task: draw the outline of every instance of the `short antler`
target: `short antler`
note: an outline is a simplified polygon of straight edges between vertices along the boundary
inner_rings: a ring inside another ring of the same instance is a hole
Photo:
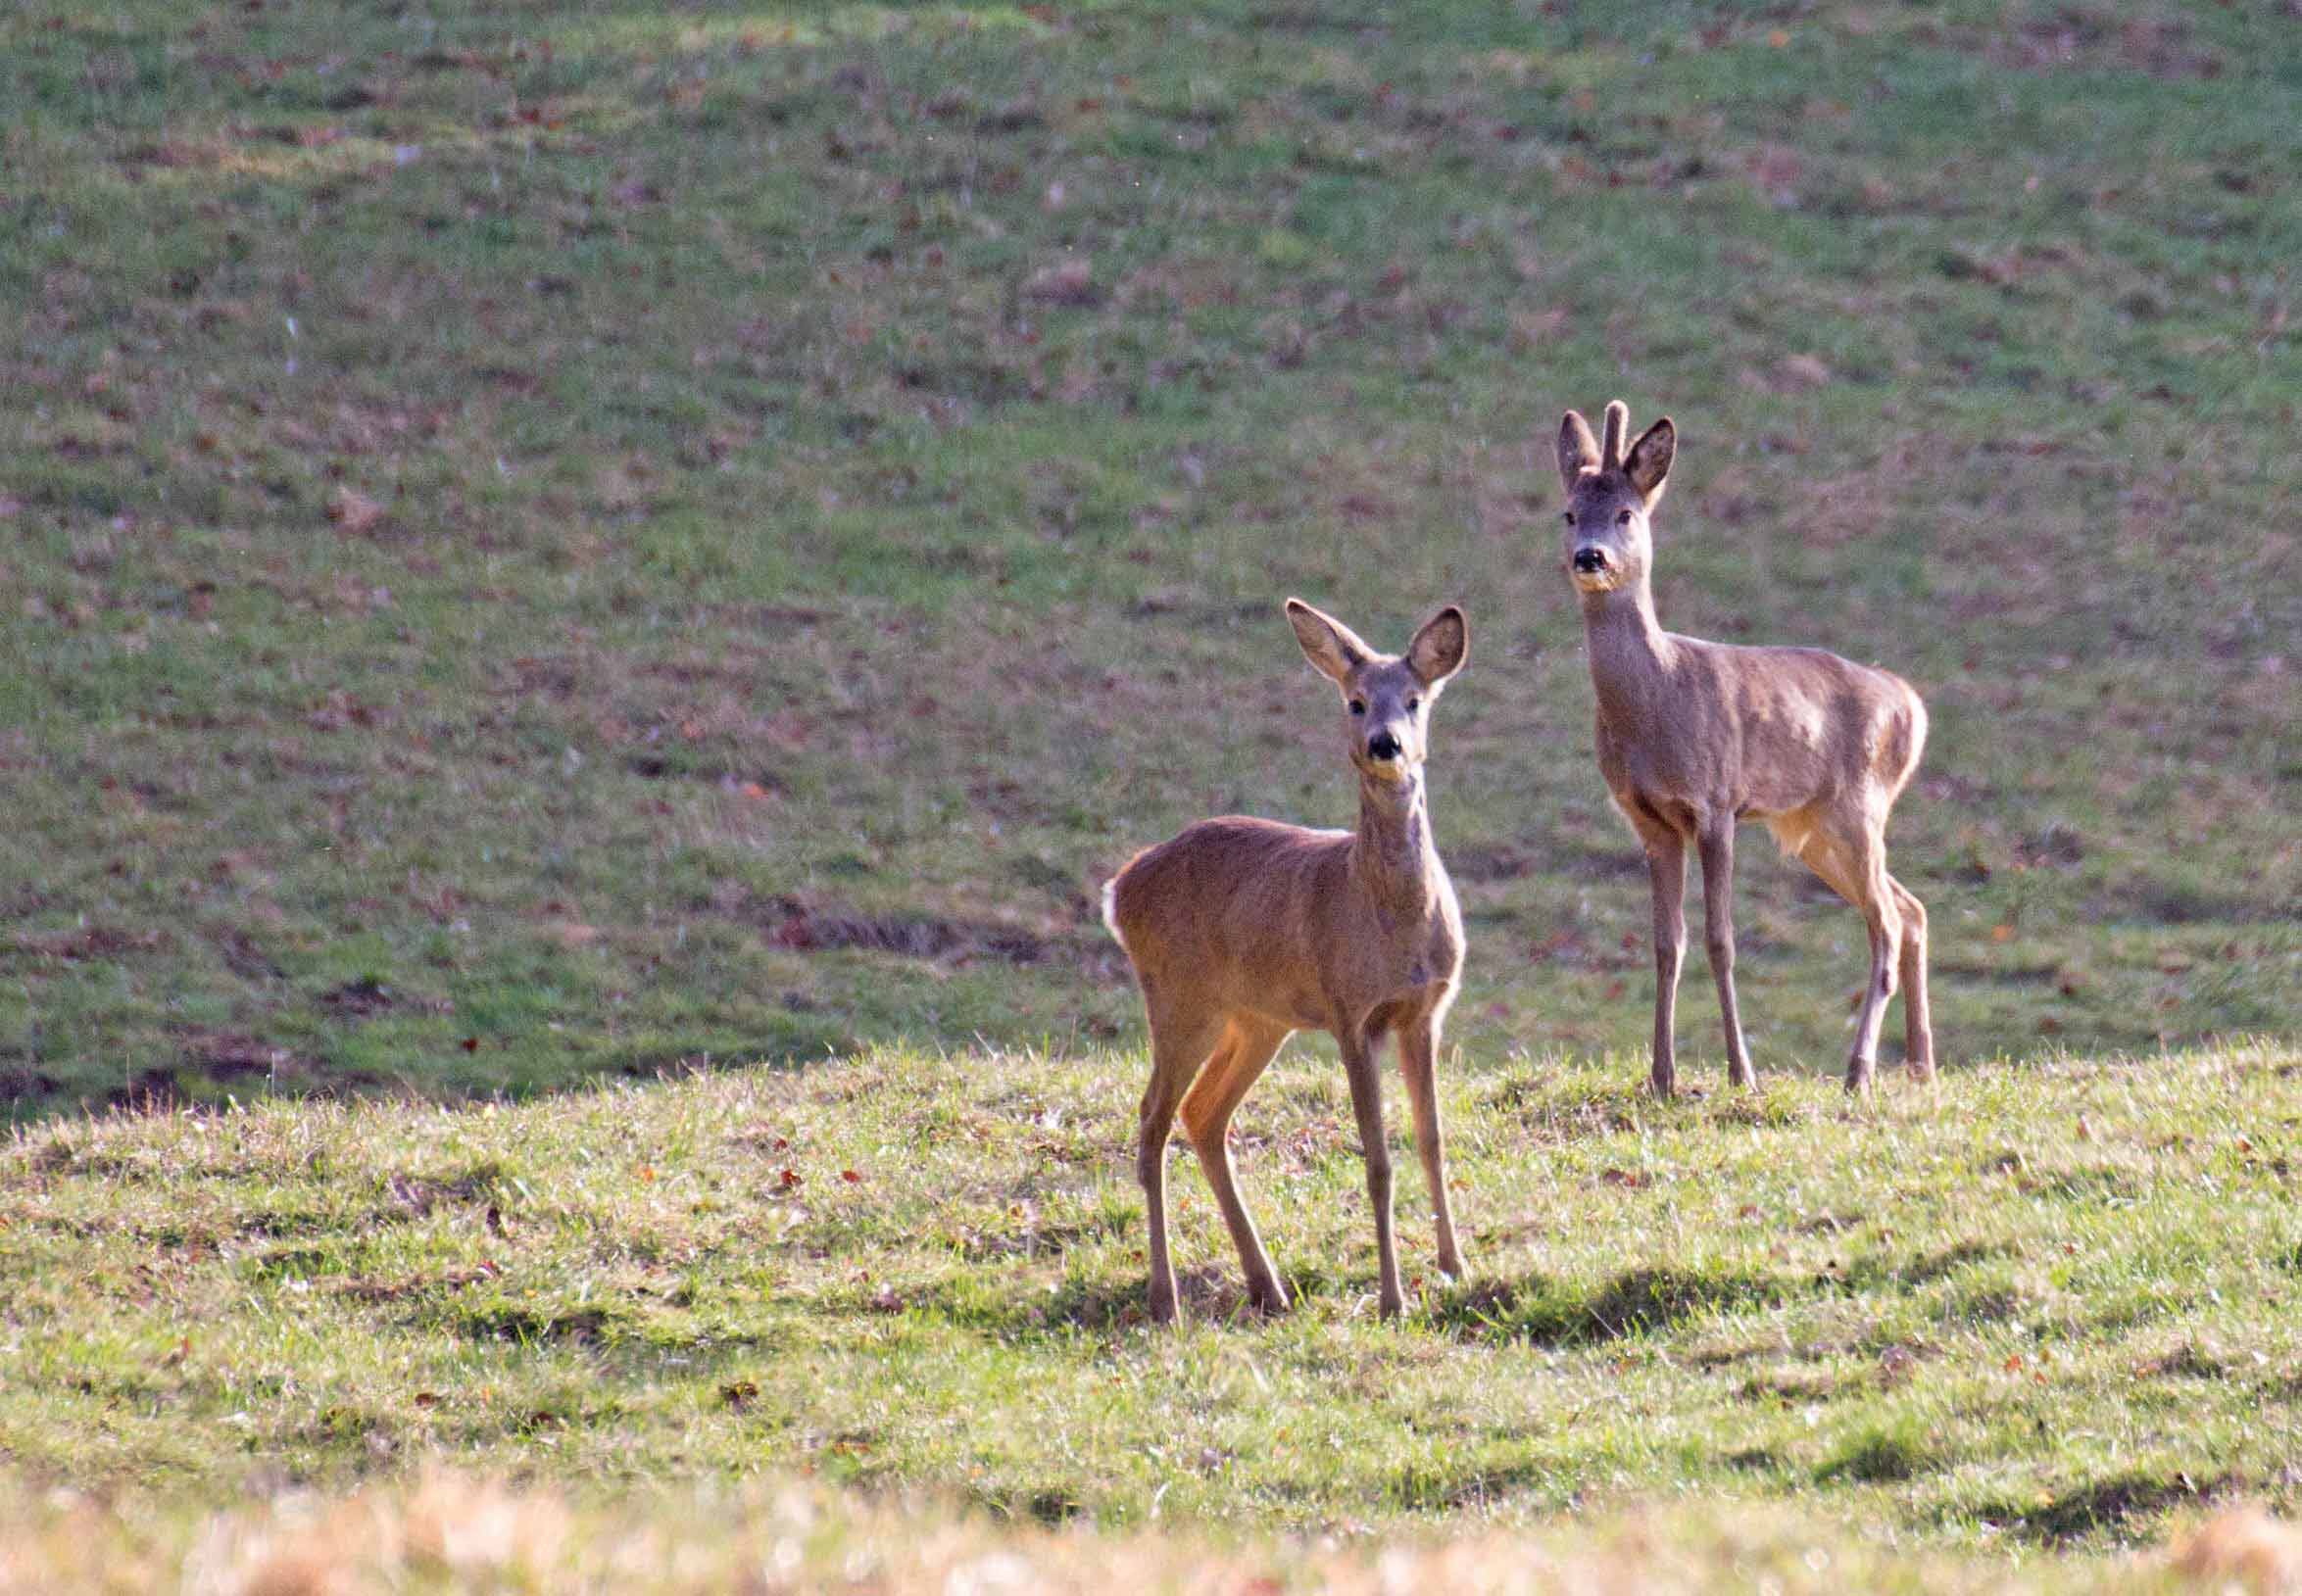
[[[1606,405],[1600,468],[1609,472],[1622,467],[1627,440],[1629,413],[1627,405],[1622,400],[1615,400]]]

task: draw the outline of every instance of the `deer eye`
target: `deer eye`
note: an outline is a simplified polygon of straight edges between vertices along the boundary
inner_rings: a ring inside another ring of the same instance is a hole
[[[1354,716],[1362,716],[1367,708],[1363,700],[1353,699],[1348,703],[1349,712]]]
[[[1572,510],[1563,511],[1563,519],[1566,525],[1572,527],[1575,523],[1576,517]]]
[[[1405,710],[1409,713],[1415,713],[1420,707],[1420,697],[1410,697],[1405,702]]]

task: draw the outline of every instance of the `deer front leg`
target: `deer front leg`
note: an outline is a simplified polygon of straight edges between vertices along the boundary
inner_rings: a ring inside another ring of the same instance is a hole
[[[1464,1272],[1451,1216],[1441,1122],[1436,1096],[1435,1065],[1440,1024],[1436,1015],[1408,1026],[1399,1037],[1401,1069],[1412,1110],[1417,1146],[1435,1213],[1439,1269],[1451,1278],[1459,1280]]]
[[[1363,1150],[1368,1196],[1374,1215],[1377,1234],[1379,1308],[1384,1317],[1396,1317],[1403,1309],[1403,1296],[1396,1260],[1393,1206],[1393,1173],[1384,1129],[1380,1080],[1373,1054],[1373,1040],[1345,1030],[1338,1035]]]
[[[1667,1098],[1675,1094],[1675,1001],[1684,957],[1685,843],[1676,833],[1659,827],[1645,838],[1650,867],[1656,982],[1653,1051],[1650,1085],[1656,1096]]]
[[[1698,843],[1704,882],[1707,951],[1719,996],[1728,1055],[1730,1084],[1738,1088],[1756,1086],[1740,1025],[1734,976],[1736,953],[1733,912],[1735,819],[1731,815],[1705,820]]]

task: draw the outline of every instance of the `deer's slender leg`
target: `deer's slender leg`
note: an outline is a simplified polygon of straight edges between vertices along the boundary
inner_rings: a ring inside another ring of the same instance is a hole
[[[1656,1095],[1667,1099],[1675,1093],[1675,1014],[1676,994],[1683,965],[1686,928],[1684,909],[1686,849],[1684,840],[1674,831],[1660,826],[1642,830],[1649,860],[1652,903],[1652,933],[1656,971],[1653,1053],[1650,1086]]]
[[[1928,917],[1924,904],[1897,880],[1887,879],[1898,903],[1902,919],[1900,969],[1906,1027],[1906,1066],[1913,1079],[1931,1082],[1935,1070],[1926,969],[1929,949]]]
[[[1369,1201],[1374,1213],[1377,1233],[1379,1305],[1383,1317],[1396,1317],[1404,1305],[1396,1259],[1393,1206],[1393,1172],[1385,1135],[1380,1079],[1373,1053],[1374,1040],[1344,1026],[1337,1031],[1362,1145]]]
[[[1858,825],[1820,829],[1800,850],[1801,860],[1865,915],[1872,957],[1844,1083],[1850,1093],[1869,1090],[1875,1071],[1878,1040],[1886,1002],[1896,990],[1896,969],[1902,931],[1900,910],[1885,870],[1883,843],[1875,833]]]
[[[1464,1269],[1452,1222],[1440,1115],[1436,1097],[1435,1062],[1442,1020],[1434,1013],[1403,1028],[1398,1040],[1402,1076],[1410,1101],[1418,1152],[1426,1178],[1435,1216],[1439,1269],[1450,1277],[1460,1279]]]
[[[1848,1068],[1848,1089],[1867,1089],[1875,1071],[1878,1042],[1887,1002],[1898,988],[1897,967],[1901,938],[1900,912],[1883,864],[1883,850],[1873,839],[1863,857],[1864,911],[1872,949],[1872,965]]]
[[[1153,1322],[1170,1323],[1176,1316],[1177,1294],[1168,1242],[1165,1175],[1167,1145],[1178,1106],[1208,1054],[1216,1030],[1211,1017],[1168,1011],[1162,1015],[1159,1004],[1147,1001],[1151,1037],[1152,1071],[1140,1108],[1137,1171],[1146,1198],[1149,1229],[1149,1265],[1148,1311]]]
[[[1735,979],[1736,948],[1733,916],[1733,894],[1736,818],[1731,814],[1704,819],[1698,843],[1704,885],[1707,952],[1718,992],[1727,1046],[1730,1084],[1739,1088],[1756,1086],[1739,1021]]]
[[[1238,1105],[1291,1033],[1290,1028],[1255,1019],[1234,1017],[1222,1047],[1183,1100],[1181,1115],[1239,1254],[1251,1305],[1262,1313],[1275,1314],[1287,1311],[1288,1297],[1238,1190],[1227,1135]]]

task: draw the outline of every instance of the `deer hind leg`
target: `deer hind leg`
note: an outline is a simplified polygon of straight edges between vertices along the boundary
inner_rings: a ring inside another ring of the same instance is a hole
[[[1872,956],[1844,1084],[1850,1092],[1868,1091],[1875,1072],[1878,1041],[1886,1002],[1896,991],[1896,969],[1902,936],[1902,913],[1884,864],[1884,846],[1874,831],[1859,827],[1832,827],[1827,824],[1808,839],[1798,853],[1803,862],[1864,914]]]
[[[1251,1305],[1261,1313],[1276,1314],[1287,1311],[1289,1299],[1239,1193],[1228,1142],[1229,1126],[1239,1104],[1292,1032],[1288,1027],[1249,1017],[1234,1017],[1215,1055],[1182,1101],[1182,1117],[1239,1254]]]
[[[1915,1080],[1932,1081],[1935,1071],[1927,977],[1929,943],[1927,912],[1922,902],[1897,880],[1889,877],[1888,882],[1898,903],[1903,921],[1899,963],[1906,1024],[1906,1067]]]
[[[1182,1011],[1153,999],[1147,986],[1147,1005],[1151,1035],[1151,1074],[1140,1107],[1137,1171],[1146,1198],[1149,1232],[1148,1313],[1154,1322],[1167,1323],[1176,1318],[1177,1294],[1168,1242],[1165,1177],[1167,1146],[1178,1108],[1217,1038],[1214,1017]]]

